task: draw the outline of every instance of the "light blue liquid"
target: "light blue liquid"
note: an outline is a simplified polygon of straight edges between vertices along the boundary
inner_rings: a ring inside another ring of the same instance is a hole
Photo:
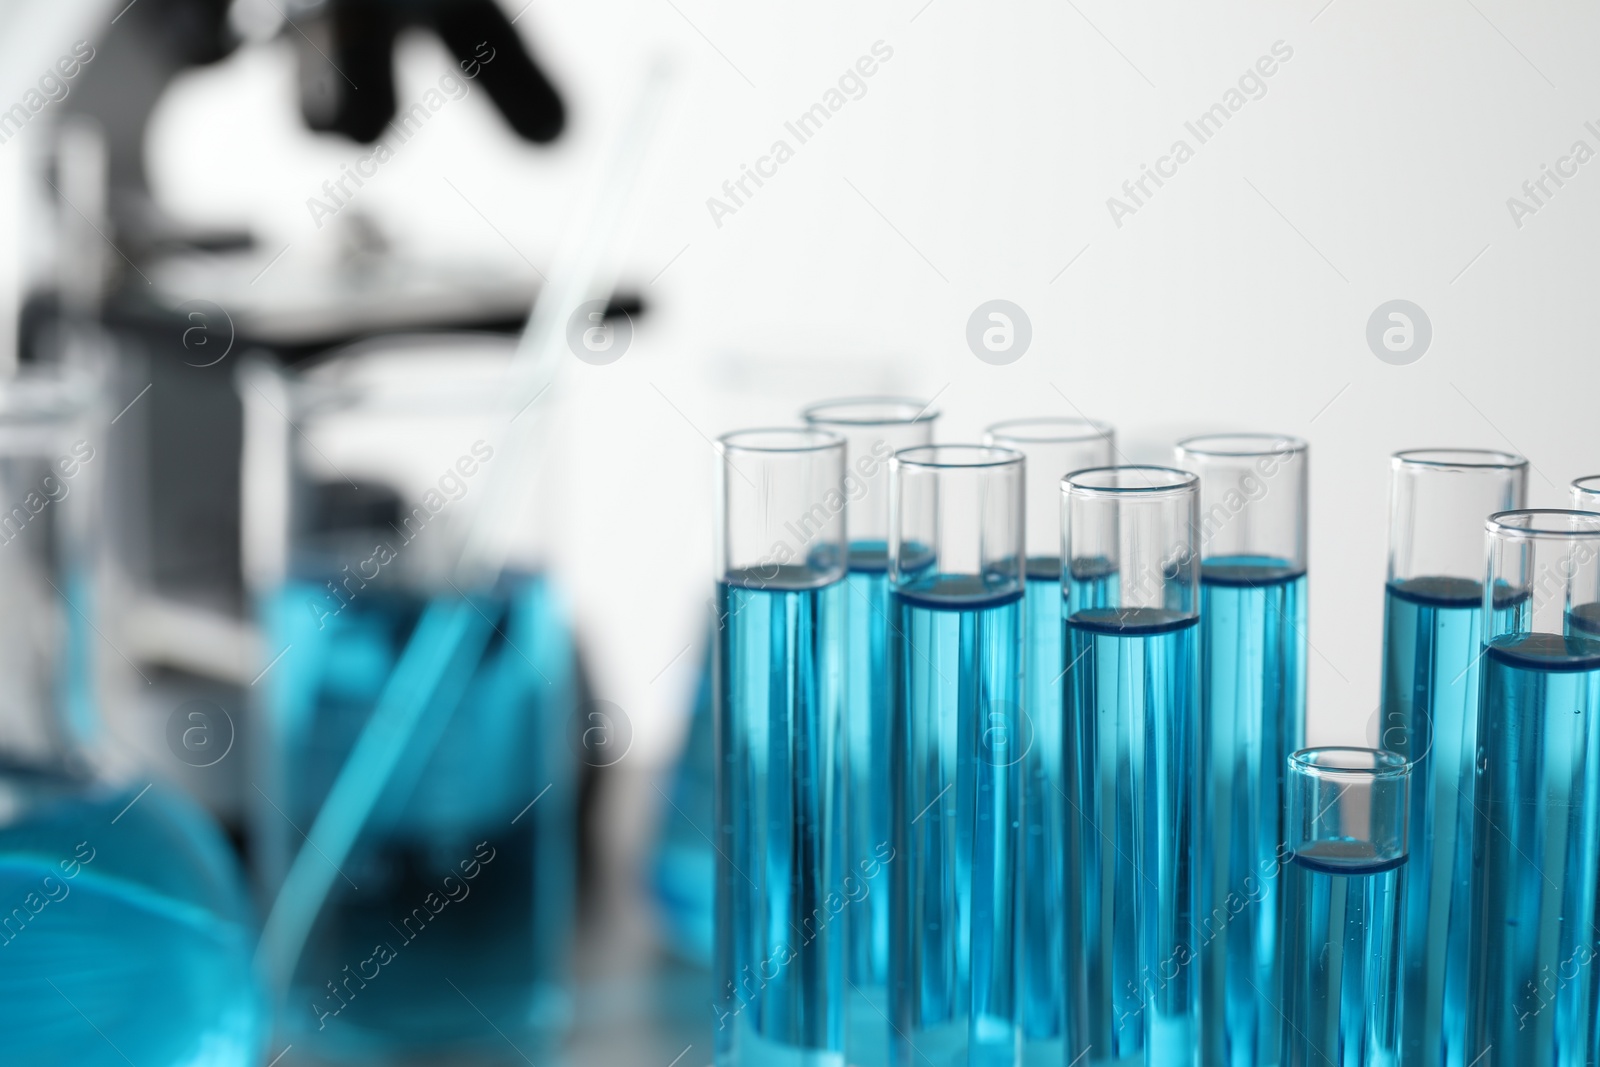
[[[715,920],[714,899],[716,856],[710,840],[714,829],[715,787],[713,686],[713,653],[708,649],[698,677],[688,733],[667,793],[670,802],[662,806],[652,874],[656,900],[661,912],[661,933],[669,948],[685,959],[709,968],[713,957]]]
[[[1067,983],[1074,1014],[1072,1056],[1083,1054],[1083,1065],[1113,1064],[1128,1060],[1155,1065],[1188,1065],[1198,1056],[1199,950],[1195,912],[1198,896],[1199,856],[1195,841],[1199,729],[1198,619],[1154,608],[1082,608],[1068,616],[1065,651],[1067,821]]]
[[[1274,997],[1279,985],[1280,844],[1283,840],[1284,780],[1287,757],[1304,746],[1306,631],[1305,574],[1277,560],[1258,557],[1221,557],[1203,562],[1201,588],[1202,710],[1202,882],[1199,926],[1204,969],[1206,1063],[1245,1067],[1273,1062],[1280,1044],[1280,1017]]]
[[[892,849],[892,800],[887,773],[891,708],[889,674],[890,613],[886,546],[879,542],[857,542],[851,546],[844,610],[846,622],[844,722],[848,736],[847,861],[847,892],[866,895],[852,908],[848,929],[847,968],[848,1051],[851,1067],[877,1067],[888,1062],[889,878],[882,858]]]
[[[1406,860],[1378,859],[1368,843],[1325,841],[1297,853],[1283,872],[1283,934],[1284,950],[1282,1067],[1392,1067],[1400,1062],[1397,1020],[1399,965],[1399,910],[1396,868]]]
[[[1026,799],[1022,848],[1022,935],[1017,948],[1022,958],[1022,1037],[1025,1064],[1064,1065],[1067,995],[1064,973],[1066,943],[1062,932],[1066,843],[1066,786],[1061,776],[1062,734],[1061,672],[1062,626],[1061,560],[1052,557],[1027,560],[1027,589],[1022,608],[1027,639],[1022,676],[1022,741],[1028,750],[1022,761]]]
[[[406,1052],[499,1053],[508,1040],[529,1056],[559,1034],[569,1013],[561,973],[572,916],[574,750],[569,741],[575,688],[571,642],[547,583],[534,576],[514,578],[473,600],[496,629],[474,671],[442,687],[443,705],[430,709],[321,909],[292,980],[281,1026],[297,1046],[330,1058],[366,1058]],[[343,589],[343,607],[324,584],[297,580],[264,604],[265,628],[274,649],[288,649],[261,682],[268,689],[261,770],[254,796],[263,886],[274,891],[379,698],[426,605],[422,597],[392,588]]]
[[[1575,1067],[1600,1063],[1600,1027],[1596,1021],[1600,984],[1600,917],[1596,913],[1600,866],[1600,692],[1600,639],[1576,626],[1569,635],[1527,634],[1494,638],[1486,647],[1478,737],[1471,954],[1472,984],[1466,1055],[1469,1061],[1487,1051],[1492,1062],[1543,1067]]]
[[[718,1067],[844,1067],[845,930],[860,905],[860,886],[852,900],[843,880],[845,764],[842,651],[846,587],[844,581],[795,589],[817,576],[798,567],[785,567],[775,580],[790,588],[762,587],[756,575],[747,584],[719,583],[719,606],[723,622],[719,640],[717,723],[717,926],[714,1040]]]
[[[1410,859],[1399,877],[1403,923],[1402,1028],[1406,1059],[1426,1067],[1463,1067],[1467,964],[1468,908],[1470,904],[1474,761],[1483,630],[1482,585],[1473,580],[1447,577],[1422,577],[1389,584],[1386,594],[1382,708],[1377,745],[1411,760]],[[1509,598],[1496,611],[1515,611],[1519,602]]]
[[[894,637],[891,653],[894,693],[891,782],[894,793],[894,852],[891,862],[891,1063],[898,1067],[1012,1067],[1021,1050],[1015,952],[1021,868],[1024,734],[1022,719],[1022,590],[1013,582],[992,588],[976,578],[928,574],[892,593]]]
[[[1023,694],[1024,768],[1023,905],[1019,950],[1022,972],[1020,993],[1025,1063],[1062,1067],[1070,1057],[1062,1056],[1067,1049],[1064,922],[1065,837],[1063,821],[1066,808],[1062,770],[1063,740],[1063,595],[1060,560],[1054,557],[1029,559],[1024,604],[1026,644]]]
[[[265,997],[252,967],[254,939],[243,885],[232,852],[209,820],[186,800],[162,787],[93,791],[75,789],[63,779],[0,771],[0,796],[11,820],[0,826],[0,1060],[18,1067],[58,1064],[89,1067],[249,1067],[261,1061],[269,1026]]]

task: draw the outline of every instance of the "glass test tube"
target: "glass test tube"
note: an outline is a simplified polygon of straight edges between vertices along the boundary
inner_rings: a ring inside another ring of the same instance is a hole
[[[1400,877],[1404,938],[1402,992],[1403,1049],[1406,1061],[1429,1067],[1466,1067],[1461,1057],[1465,1027],[1467,909],[1469,905],[1473,772],[1483,620],[1483,550],[1480,524],[1492,513],[1524,505],[1528,463],[1516,454],[1475,450],[1422,450],[1397,453],[1391,460],[1389,554],[1378,745],[1411,762],[1414,785],[1410,837],[1415,849]]]
[[[719,440],[718,594],[721,619],[717,648],[715,704],[717,871],[715,895],[715,1056],[718,1067],[844,1067],[844,910],[855,905],[844,893],[842,871],[843,803],[846,743],[843,731],[842,663],[846,558],[844,501],[845,441],[836,434],[812,429],[771,429],[730,433]]]
[[[1063,480],[1063,578],[1067,614],[1064,678],[1067,877],[1067,986],[1075,1047],[1066,1050],[1088,1067],[1140,1061],[1153,1064],[1191,1063],[1197,1055],[1200,976],[1197,963],[1195,813],[1199,715],[1199,611],[1198,478],[1191,473],[1166,468],[1129,466],[1081,470]]]
[[[889,460],[896,450],[930,444],[937,413],[927,401],[887,397],[862,397],[820,403],[803,412],[807,425],[837,433],[846,440],[849,558],[845,603],[846,635],[844,669],[849,771],[846,802],[846,890],[864,895],[853,908],[848,926],[846,1020],[848,1053],[852,1067],[877,1067],[888,1061],[887,1015],[889,884],[882,856],[892,845],[890,790],[885,776],[890,730],[888,559],[890,495]]]
[[[1027,746],[1021,713],[1024,461],[1019,452],[974,446],[931,446],[900,451],[893,458],[889,577],[892,596],[890,783],[893,793],[893,852],[883,858],[890,871],[890,1051],[894,1067],[933,1063],[955,1067],[1013,1067],[1020,1052],[1016,988],[1016,922],[1021,884],[1022,759]]]
[[[1280,1017],[1272,997],[1279,984],[1279,882],[1272,876],[1283,837],[1284,775],[1288,756],[1305,745],[1306,598],[1308,449],[1304,441],[1282,435],[1246,433],[1194,436],[1176,445],[1176,465],[1200,478],[1201,628],[1202,687],[1200,750],[1200,945],[1203,973],[1204,1063],[1247,1067],[1270,1061],[1279,1045]]]
[[[1284,945],[1282,1067],[1391,1067],[1399,1062],[1397,1019],[1400,944],[1397,872],[1407,861],[1407,810],[1410,767],[1401,756],[1381,750],[1330,747],[1297,751],[1288,760],[1282,940]]]
[[[1019,943],[1021,983],[1019,992],[1025,1063],[1063,1064],[1061,1054],[1072,1041],[1065,1028],[1063,881],[1066,877],[1062,795],[1063,709],[1062,702],[1063,600],[1060,578],[1061,512],[1059,498],[1061,478],[1072,471],[1112,464],[1115,449],[1113,428],[1103,422],[1073,417],[1041,417],[1009,420],[989,426],[984,443],[1019,451],[1026,457],[1026,592],[1024,604],[1025,655],[1023,693],[1024,726],[1029,743],[1024,759],[1025,817],[1023,879],[1028,888],[1023,904]]]
[[[1576,479],[1571,484],[1571,491],[1574,509],[1593,512],[1600,512],[1600,475],[1591,475]]]
[[[1489,518],[1487,585],[1514,608],[1496,608],[1485,633],[1483,676],[1476,745],[1477,785],[1471,898],[1470,995],[1465,1055],[1468,1063],[1488,1054],[1494,1063],[1564,1067],[1600,1063],[1600,1026],[1595,1007],[1600,991],[1600,900],[1600,632],[1600,516],[1589,512],[1539,510],[1502,513]]]

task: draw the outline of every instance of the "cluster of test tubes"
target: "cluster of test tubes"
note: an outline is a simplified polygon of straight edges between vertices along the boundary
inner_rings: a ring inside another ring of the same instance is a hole
[[[1382,702],[1367,747],[1306,747],[1308,448],[1282,435],[1217,434],[1179,442],[1171,467],[1123,462],[1112,427],[1086,418],[1018,419],[991,425],[980,445],[933,444],[937,414],[922,401],[867,397],[808,408],[803,427],[736,432],[720,439],[719,621],[713,674],[716,769],[715,1020],[717,1067],[1434,1064],[1465,1067],[1493,1049],[1494,1061],[1559,1066],[1600,1063],[1592,967],[1600,948],[1600,564],[1600,478],[1578,483],[1575,511],[1525,511],[1526,463],[1517,456],[1467,451],[1398,453],[1392,463]]]

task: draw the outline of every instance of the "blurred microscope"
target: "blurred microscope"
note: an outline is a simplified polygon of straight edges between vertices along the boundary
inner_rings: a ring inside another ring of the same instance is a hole
[[[53,136],[35,168],[47,219],[50,268],[36,272],[20,314],[18,353],[22,363],[47,361],[98,333],[112,362],[111,515],[120,592],[118,647],[160,689],[144,724],[121,724],[120,732],[163,757],[165,713],[189,699],[208,701],[239,719],[246,691],[264,664],[245,593],[240,550],[242,409],[233,377],[241,355],[265,356],[285,367],[304,366],[359,338],[465,331],[511,334],[521,327],[535,293],[526,279],[490,270],[405,256],[369,214],[344,210],[331,231],[340,251],[329,259],[268,273],[275,252],[246,229],[212,229],[166,212],[151,195],[145,162],[151,118],[173,79],[190,68],[219,62],[244,44],[280,38],[295,50],[300,113],[307,128],[369,146],[392,140],[415,121],[396,94],[394,65],[397,40],[417,30],[436,36],[474,87],[483,89],[513,137],[538,145],[554,141],[567,123],[563,99],[500,7],[490,0],[152,0],[80,3],[77,28],[93,57],[76,68],[68,92],[53,108]],[[180,764],[173,771],[236,831],[244,784],[235,775],[191,774]],[[637,299],[614,297],[610,313],[640,311]]]

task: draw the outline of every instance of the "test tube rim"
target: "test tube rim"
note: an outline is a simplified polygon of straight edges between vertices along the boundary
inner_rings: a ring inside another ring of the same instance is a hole
[[[1600,496],[1600,474],[1590,474],[1581,476],[1572,480],[1569,487],[1573,491],[1587,495]]]
[[[1251,431],[1198,434],[1180,440],[1174,445],[1179,454],[1211,458],[1246,458],[1264,456],[1294,456],[1307,454],[1309,447],[1308,442],[1294,435]],[[1250,441],[1267,442],[1287,447],[1229,448],[1220,447],[1220,442],[1245,442]],[[1210,447],[1203,446],[1207,441],[1212,443]]]
[[[896,451],[891,461],[899,468],[910,467],[925,470],[995,470],[1022,466],[1025,462],[1024,454],[1015,450],[1002,447],[973,444],[933,444],[916,446]],[[976,458],[966,462],[958,461],[954,457],[963,453],[971,454]],[[949,454],[950,459],[937,459],[933,456]],[[979,454],[987,458],[978,459]]]
[[[984,436],[993,442],[992,447],[1006,447],[1006,442],[1022,444],[1066,444],[1099,439],[1114,440],[1115,432],[1112,425],[1101,420],[1077,416],[1030,416],[1000,420],[985,427]],[[1048,426],[1077,427],[1077,432],[1030,435],[1016,431],[1020,428],[1029,426],[1042,427]]]
[[[721,453],[738,452],[753,454],[798,454],[843,449],[846,443],[843,436],[833,431],[809,426],[794,427],[756,427],[732,431],[719,436],[716,443]],[[741,440],[762,435],[785,436],[793,438],[807,438],[809,443],[785,446],[769,445],[764,447]]]
[[[1491,449],[1453,448],[1422,448],[1402,450],[1391,454],[1391,465],[1396,470],[1406,467],[1426,469],[1456,470],[1526,470],[1529,464],[1526,458],[1514,453]]]
[[[1132,464],[1086,468],[1067,473],[1061,480],[1063,492],[1070,495],[1117,497],[1132,494],[1143,496],[1181,495],[1186,492],[1198,492],[1199,477],[1196,473],[1166,466],[1143,464]],[[1099,485],[1087,484],[1084,479],[1089,476],[1116,474],[1135,471],[1161,475],[1165,480],[1164,484],[1140,485]]]
[[[1600,513],[1576,509],[1532,508],[1509,510],[1492,514],[1485,521],[1485,529],[1489,535],[1511,539],[1582,539],[1591,538],[1600,539]],[[1517,525],[1517,520],[1534,520],[1548,516],[1563,516],[1582,524],[1584,528],[1555,529],[1551,528]]]
[[[904,396],[870,395],[820,401],[807,406],[800,413],[807,426],[836,426],[859,427],[914,425],[936,421],[942,414],[933,405],[933,400],[925,401]],[[842,413],[829,413],[842,409],[855,407],[868,408],[876,405],[886,408],[902,407],[913,411],[909,417],[890,417],[863,415],[851,417]]]
[[[1307,747],[1291,753],[1287,759],[1289,770],[1319,778],[1330,779],[1348,779],[1354,781],[1388,781],[1409,777],[1412,764],[1403,757],[1391,750],[1353,746],[1332,745]],[[1370,761],[1371,767],[1346,767],[1328,766],[1317,762],[1317,757],[1358,754]]]

